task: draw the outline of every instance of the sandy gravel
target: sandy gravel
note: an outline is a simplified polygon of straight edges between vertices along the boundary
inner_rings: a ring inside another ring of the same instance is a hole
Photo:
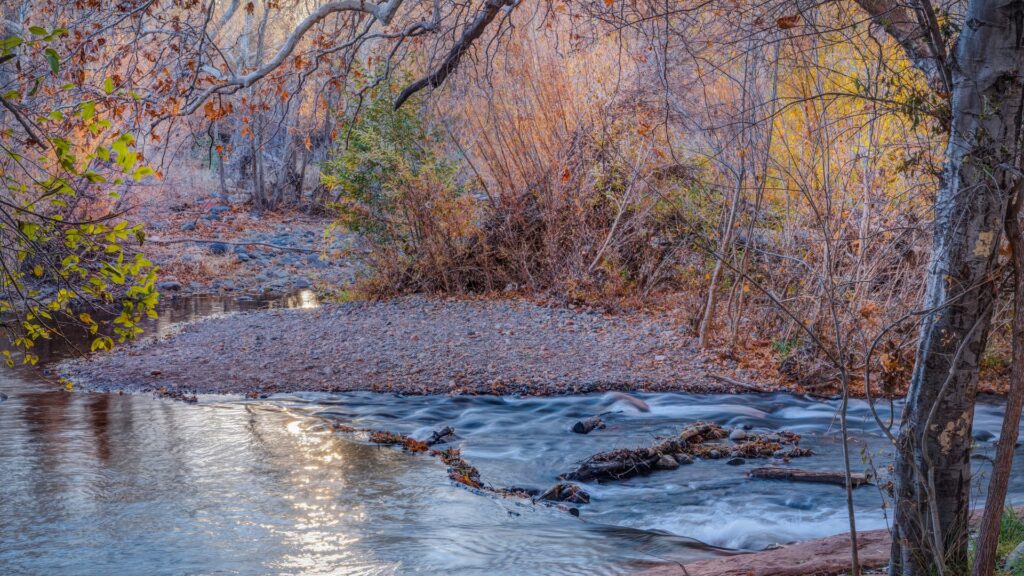
[[[76,386],[105,390],[162,390],[168,393],[232,393],[259,394],[290,391],[332,391],[367,390],[421,393],[563,394],[610,390],[718,392],[731,391],[730,386],[709,378],[685,328],[665,320],[642,315],[608,316],[598,313],[546,307],[519,301],[459,301],[411,297],[382,302],[360,302],[328,306],[310,310],[280,310],[246,313],[196,322],[173,336],[100,355],[61,363],[54,371],[70,378]]]
[[[849,574],[851,570],[849,534],[842,534],[834,536],[786,545],[776,549],[755,553],[694,562],[684,565],[666,565],[641,572],[638,576],[817,576]],[[884,566],[889,562],[890,538],[887,529],[862,532],[858,531],[858,553],[861,566],[865,569],[872,569]]]

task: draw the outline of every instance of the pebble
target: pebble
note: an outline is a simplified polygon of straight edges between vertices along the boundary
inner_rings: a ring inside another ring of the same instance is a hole
[[[741,441],[745,440],[748,436],[747,432],[743,430],[739,429],[735,429],[729,434],[729,439],[733,441]]]
[[[185,232],[189,231],[193,231],[196,229],[196,225],[195,221],[188,221],[180,224],[180,230]]]
[[[227,244],[220,242],[216,242],[209,244],[208,250],[211,254],[218,255],[222,255],[227,253],[228,249]]]
[[[746,464],[745,459],[737,457],[733,457],[725,463],[728,465],[736,466]]]
[[[165,281],[158,282],[156,286],[158,290],[165,291],[179,291],[182,287],[181,283],[175,280],[167,280]]]

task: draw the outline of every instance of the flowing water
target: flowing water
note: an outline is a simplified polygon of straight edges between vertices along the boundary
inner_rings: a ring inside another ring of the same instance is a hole
[[[835,404],[783,395],[735,395],[639,394],[652,408],[646,414],[601,395],[556,398],[406,397],[368,393],[279,395],[260,401],[202,396],[197,406],[143,395],[69,393],[29,371],[6,371],[0,377],[0,485],[0,574],[622,574],[664,561],[684,561],[843,532],[847,527],[843,490],[833,486],[750,480],[744,474],[763,460],[730,467],[722,461],[703,462],[622,482],[584,485],[593,498],[577,518],[553,508],[477,493],[449,482],[444,466],[434,458],[367,444],[359,435],[331,433],[326,422],[423,435],[447,425],[457,429],[457,444],[487,484],[543,489],[587,455],[612,448],[646,445],[698,419],[760,431],[784,429],[798,432],[817,455],[794,462],[804,469],[837,470],[842,467]],[[156,333],[166,333],[179,321],[255,307],[314,305],[308,294],[277,302],[182,299],[166,310]],[[890,462],[888,444],[863,402],[853,402],[850,416],[856,467]],[[996,401],[982,401],[976,414],[977,477],[983,481],[1002,409]],[[879,490],[867,486],[855,491],[861,529],[887,526]],[[606,411],[607,428],[582,437],[567,430],[577,419]],[[1016,473],[1010,494],[1024,499],[1024,474]]]

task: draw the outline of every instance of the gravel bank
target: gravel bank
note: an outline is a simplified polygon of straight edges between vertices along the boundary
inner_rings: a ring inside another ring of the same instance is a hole
[[[598,313],[546,307],[520,301],[458,301],[412,297],[383,302],[358,302],[304,310],[273,310],[209,319],[189,325],[176,335],[108,353],[61,363],[55,370],[79,386],[102,390],[162,390],[168,394],[193,393],[262,394],[291,391],[333,391],[370,390],[421,394],[444,393],[469,394],[480,393],[546,395],[615,390],[714,392],[732,391],[730,385],[711,379],[684,328],[646,315],[608,316]]]

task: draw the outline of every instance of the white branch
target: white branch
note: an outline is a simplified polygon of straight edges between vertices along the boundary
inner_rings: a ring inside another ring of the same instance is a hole
[[[211,86],[203,91],[190,103],[182,109],[181,115],[193,114],[210,96],[251,86],[282,65],[292,53],[306,32],[322,20],[333,14],[341,12],[359,12],[367,14],[385,25],[391,21],[404,0],[391,0],[384,4],[376,4],[363,0],[338,0],[321,5],[300,22],[287,38],[274,57],[253,71],[239,76],[231,76],[229,80]],[[221,78],[228,75],[221,73]]]

